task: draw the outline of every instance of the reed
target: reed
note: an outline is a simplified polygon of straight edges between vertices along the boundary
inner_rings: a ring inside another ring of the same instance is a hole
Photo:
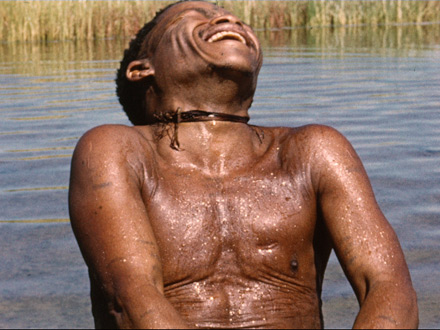
[[[157,11],[173,1],[144,1],[138,0],[126,1],[122,0],[104,1],[71,0],[59,1],[37,1],[31,0],[25,1],[18,0],[14,1],[0,1],[0,41],[40,41],[63,40],[87,40],[119,37],[123,38],[133,36],[140,27],[154,16]],[[218,1],[218,4],[235,13],[245,21],[257,29],[265,30],[286,27],[299,27],[371,25],[375,26],[397,23],[407,23],[440,22],[440,1],[429,0],[425,1],[379,0],[374,1],[364,0],[343,1],[339,0],[279,1],[262,1],[250,0],[246,1],[230,0]]]
[[[144,23],[153,17],[156,11],[163,7],[166,2],[162,1],[123,1],[119,0],[107,1],[92,1],[78,0],[56,1],[18,1],[0,1],[0,40],[7,41],[39,41],[62,40],[77,40],[120,37],[132,36]]]
[[[266,29],[286,27],[297,27],[304,26],[308,27],[327,26],[365,25],[384,25],[396,23],[419,24],[423,22],[440,22],[440,1],[375,0],[352,0],[348,1],[334,0],[285,1],[242,1],[226,0],[220,2],[225,8],[234,12],[257,29]]]

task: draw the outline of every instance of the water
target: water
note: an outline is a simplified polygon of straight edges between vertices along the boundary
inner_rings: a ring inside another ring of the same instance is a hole
[[[438,225],[440,212],[440,29],[438,25],[420,27],[391,27],[379,29],[329,29],[280,31],[262,35],[265,59],[251,116],[253,124],[298,126],[309,123],[319,123],[334,126],[349,138],[362,159],[372,182],[379,204],[400,238],[419,298],[420,324],[422,328],[440,328],[440,274],[440,230]],[[81,328],[93,326],[88,295],[89,290],[87,272],[68,224],[67,194],[70,158],[77,140],[89,128],[106,123],[129,124],[114,95],[114,74],[125,45],[124,41],[103,41],[92,43],[54,43],[44,46],[38,45],[0,44],[0,265],[0,328]],[[326,328],[351,327],[357,311],[357,301],[333,255],[325,278],[323,298]]]

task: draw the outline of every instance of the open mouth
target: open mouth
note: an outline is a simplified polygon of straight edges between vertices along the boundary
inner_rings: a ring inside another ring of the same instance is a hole
[[[239,34],[235,32],[229,31],[223,31],[215,34],[208,39],[208,43],[209,41],[210,43],[219,41],[224,40],[235,40],[240,42],[244,44],[245,45],[247,44],[245,38]]]

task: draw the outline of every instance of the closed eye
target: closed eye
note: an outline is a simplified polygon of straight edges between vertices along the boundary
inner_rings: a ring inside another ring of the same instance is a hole
[[[193,10],[203,15],[207,18],[211,18],[213,15],[207,12],[205,9],[201,8],[194,8],[191,10]]]

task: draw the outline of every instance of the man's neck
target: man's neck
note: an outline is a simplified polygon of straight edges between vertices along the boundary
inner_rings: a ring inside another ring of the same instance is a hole
[[[225,175],[245,165],[246,166],[253,162],[267,150],[268,144],[262,133],[261,129],[243,123],[219,121],[211,121],[207,122],[194,122],[174,124],[159,124],[154,127],[156,136],[162,136],[159,140],[157,145],[159,154],[168,162],[173,163],[178,163],[180,167],[186,167],[202,171],[209,175]],[[178,138],[177,148],[173,148],[173,138]]]
[[[247,77],[234,80],[230,77],[221,76],[212,71],[210,75],[206,75],[190,81],[184,82],[171,82],[159,88],[150,88],[147,95],[147,108],[152,110],[157,115],[174,111],[178,109],[182,112],[186,112],[192,110],[198,110],[242,116],[248,116],[248,110],[252,103],[255,87],[253,79]]]

